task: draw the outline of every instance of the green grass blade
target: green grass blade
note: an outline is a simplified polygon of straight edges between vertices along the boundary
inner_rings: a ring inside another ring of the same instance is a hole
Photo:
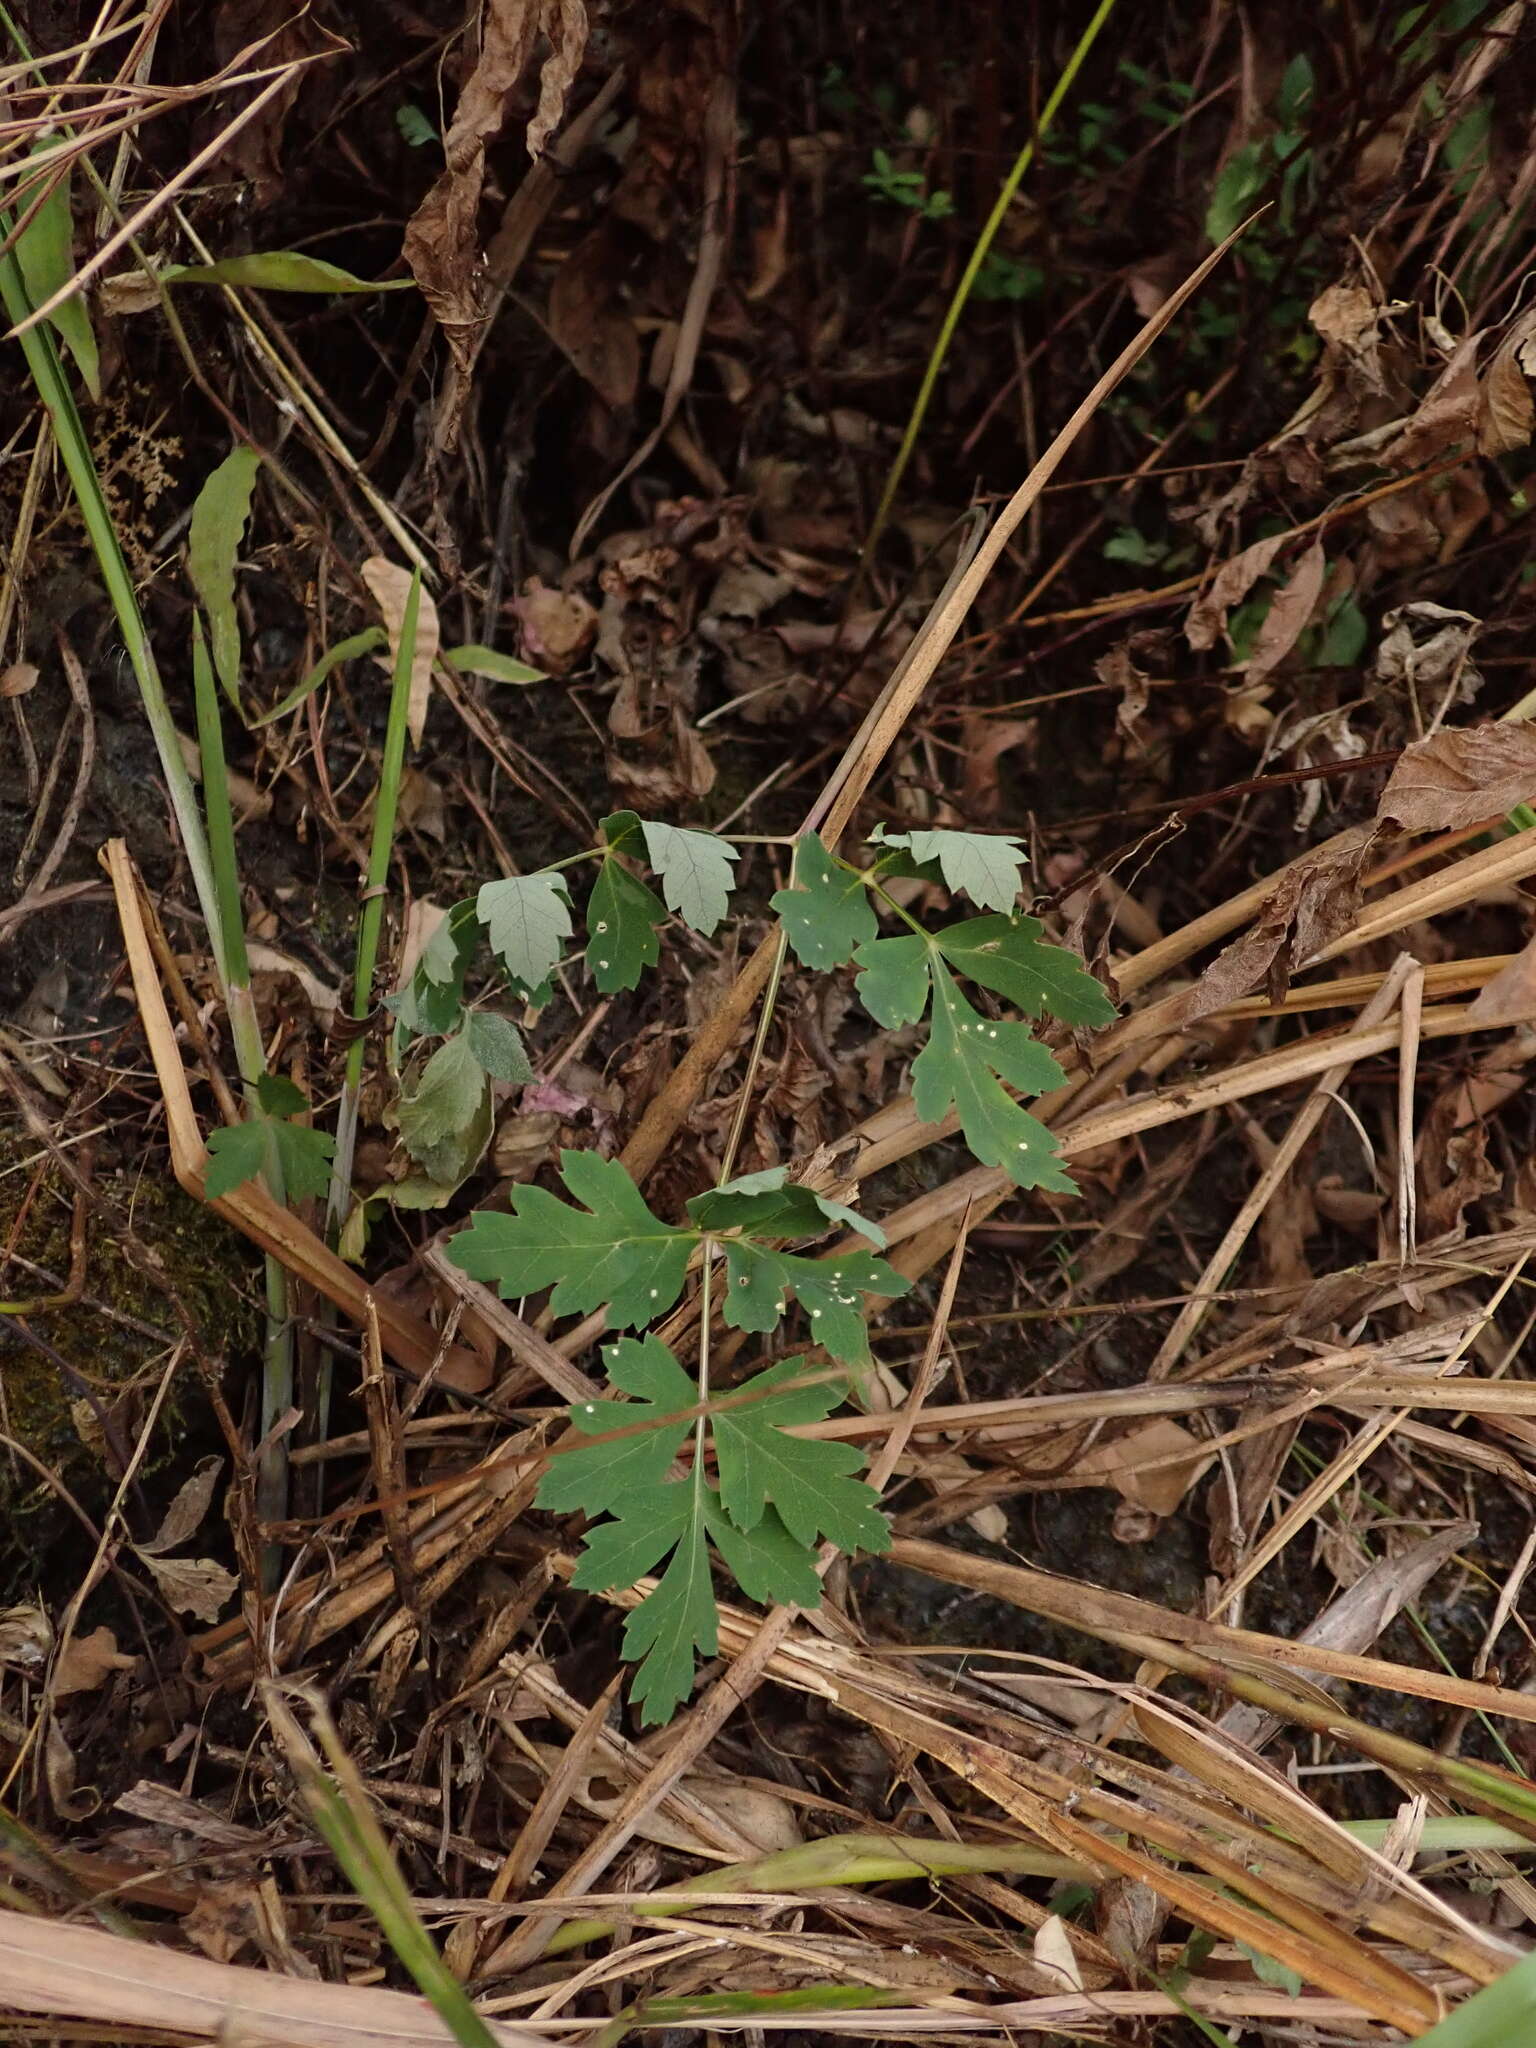
[[[1523,2048],[1536,2037],[1536,1954],[1530,1955],[1492,1984],[1484,1987],[1426,2033],[1418,2036],[1419,2048]]]
[[[58,447],[108,593],[152,732],[202,913],[211,934],[218,930],[218,899],[198,802],[126,564],[86,434],[48,329],[36,326],[18,337],[35,387],[49,414]],[[0,299],[13,326],[29,318],[34,307],[12,252],[0,257]],[[0,234],[13,223],[0,216]]]
[[[411,680],[415,661],[421,593],[420,567],[413,571],[397,644],[383,758],[375,804],[368,868],[358,922],[353,977],[352,1018],[359,1023],[369,1017],[383,911],[383,896],[392,852],[406,747]],[[343,1094],[338,1114],[336,1151],[327,1211],[327,1227],[334,1241],[344,1219],[355,1145],[364,1045],[359,1036],[348,1049]]]
[[[74,274],[72,209],[70,199],[71,173],[67,167],[37,204],[14,243],[14,253],[31,303],[42,304],[67,285]],[[69,351],[93,400],[101,399],[99,356],[87,304],[78,292],[56,306],[49,320]],[[52,138],[36,147],[54,147]]]
[[[363,1783],[324,1707],[312,1702],[313,1727],[330,1770],[271,1685],[264,1687],[267,1708],[313,1820],[361,1900],[373,1914],[398,1959],[462,2048],[499,2048],[499,2043],[443,1960],[420,1919],[390,1847],[370,1807]]]
[[[947,309],[861,556],[854,584],[860,580],[885,529],[966,304],[1024,176],[1033,161],[1037,142],[1047,134],[1093,45],[1114,9],[1115,0],[1101,0],[1083,31],[1042,110],[1035,129],[1018,154],[976,242]]]

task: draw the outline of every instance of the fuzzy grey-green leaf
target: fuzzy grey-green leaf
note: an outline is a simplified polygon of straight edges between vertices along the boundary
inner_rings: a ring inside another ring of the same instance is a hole
[[[488,927],[491,944],[513,979],[528,993],[541,987],[561,959],[563,940],[572,933],[572,921],[565,881],[559,873],[543,871],[529,875],[508,877],[482,885],[476,899],[476,912],[480,922]]]
[[[739,856],[737,849],[716,835],[651,821],[641,821],[649,860],[660,879],[666,905],[703,936],[713,933],[725,915],[734,878],[732,868]]]

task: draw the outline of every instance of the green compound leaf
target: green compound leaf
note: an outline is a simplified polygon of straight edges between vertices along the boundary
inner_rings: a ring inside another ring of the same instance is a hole
[[[575,1208],[536,1186],[513,1188],[511,1215],[480,1210],[451,1245],[449,1255],[471,1277],[495,1285],[507,1300],[552,1286],[551,1306],[557,1314],[583,1313],[607,1304],[609,1322],[616,1327],[638,1327],[668,1310],[681,1293],[689,1255],[698,1238],[697,1231],[667,1225],[653,1214],[624,1168],[589,1151],[565,1150],[561,1156],[561,1175],[572,1196],[587,1208]]]
[[[269,1142],[274,1146],[286,1193],[291,1200],[327,1195],[335,1143],[330,1133],[286,1120],[287,1112],[309,1106],[299,1089],[282,1077],[268,1075],[257,1086],[264,1113],[241,1123],[213,1131],[207,1141],[209,1163],[205,1175],[205,1193],[210,1200],[220,1199],[248,1181],[259,1178],[267,1167]]]
[[[466,1034],[461,1033],[449,1039],[433,1053],[410,1088],[402,1090],[399,1105],[400,1133],[407,1148],[417,1157],[417,1148],[432,1146],[468,1122],[477,1110],[486,1077]]]
[[[271,1117],[291,1117],[304,1113],[309,1107],[308,1100],[301,1089],[289,1077],[269,1072],[259,1076],[256,1087],[257,1098],[261,1108]]]
[[[738,850],[716,835],[649,821],[639,821],[650,862],[660,879],[666,905],[695,930],[706,936],[712,933],[724,917],[734,879],[732,869],[739,856]]]
[[[753,1239],[726,1239],[723,1244],[728,1282],[722,1312],[728,1326],[761,1333],[773,1330],[786,1311],[788,1295],[794,1294],[809,1317],[812,1336],[834,1359],[857,1366],[869,1363],[868,1335],[861,1296],[868,1293],[892,1299],[905,1293],[911,1284],[884,1261],[860,1250],[834,1259],[810,1258],[774,1249]]]
[[[1011,910],[1018,895],[1021,869],[1027,857],[1015,838],[1005,835],[977,834],[945,829],[932,829],[899,834],[879,834],[871,842],[908,850],[919,865],[936,859],[945,882],[954,894],[965,893],[983,909]]]
[[[802,964],[817,970],[833,969],[851,959],[857,945],[876,939],[878,927],[862,875],[833,860],[817,833],[803,835],[797,845],[792,886],[773,895],[770,906],[780,915],[791,947]]]
[[[880,939],[858,947],[855,957],[858,968],[857,992],[863,1005],[878,1022],[890,1028],[920,1021],[929,1000],[931,943],[924,933],[893,939]]]
[[[574,1405],[569,1412],[573,1427],[582,1434],[598,1437],[621,1430],[633,1433],[558,1453],[540,1485],[535,1505],[554,1512],[616,1513],[639,1489],[661,1487],[684,1440],[693,1430],[699,1390],[658,1338],[650,1337],[621,1340],[604,1351],[610,1383],[633,1397],[628,1403],[604,1400]]]
[[[688,1211],[695,1224],[713,1233],[736,1229],[755,1234],[796,1238],[822,1235],[829,1225],[841,1224],[862,1234],[879,1249],[886,1244],[885,1232],[852,1209],[799,1183],[789,1183],[787,1167],[775,1167],[741,1177],[688,1201]]]
[[[188,533],[187,570],[209,622],[212,657],[218,678],[231,703],[239,709],[240,636],[235,604],[235,576],[237,556],[247,523],[260,458],[251,447],[237,446],[208,476],[193,505]]]
[[[476,912],[480,922],[488,927],[491,944],[515,983],[527,994],[540,989],[562,958],[562,941],[571,934],[572,925],[566,884],[561,874],[545,871],[525,876],[508,877],[482,885],[476,899]]]
[[[1063,1074],[1051,1054],[1018,1021],[985,1019],[968,1003],[945,966],[935,957],[931,964],[934,999],[929,1042],[912,1066],[913,1102],[923,1121],[939,1122],[955,1108],[970,1152],[982,1163],[1001,1168],[1021,1187],[1040,1186],[1062,1192],[1075,1192],[1075,1184],[1058,1163],[1052,1134],[1008,1095],[997,1077],[1024,1093],[1037,1094],[1060,1083]]]
[[[956,970],[987,987],[1031,1017],[1044,1012],[1066,1023],[1081,1026],[1100,1026],[1112,1021],[1116,1011],[1107,993],[1070,950],[1041,941],[1043,928],[1035,918],[992,915],[955,924],[933,934],[933,941]]]
[[[864,1468],[864,1455],[852,1445],[787,1436],[786,1428],[823,1419],[842,1398],[837,1385],[806,1380],[806,1360],[794,1357],[766,1370],[712,1410],[711,1420],[718,1464],[721,1502],[737,1529],[754,1531],[771,1504],[791,1538],[806,1547],[827,1539],[844,1552],[888,1550],[892,1533],[873,1489],[850,1475]]]
[[[660,948],[657,930],[668,914],[655,893],[626,869],[620,860],[611,856],[603,860],[588,903],[586,919],[589,938],[585,958],[599,992],[609,995],[636,987],[645,968],[655,966],[659,962]]]

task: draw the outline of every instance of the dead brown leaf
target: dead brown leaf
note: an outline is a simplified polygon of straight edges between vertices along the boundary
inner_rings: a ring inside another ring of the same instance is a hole
[[[1443,700],[1471,704],[1482,686],[1482,675],[1470,659],[1470,649],[1483,623],[1473,615],[1421,599],[1386,613],[1382,619],[1383,638],[1377,652],[1375,682],[1403,690],[1422,713],[1439,709]]]
[[[1498,1190],[1504,1178],[1499,1167],[1487,1157],[1488,1126],[1480,1120],[1448,1134],[1442,1151],[1423,1146],[1422,1170],[1427,1189],[1418,1207],[1420,1238],[1430,1240],[1462,1229],[1465,1208]]]
[[[1032,744],[1038,729],[1034,719],[997,719],[967,712],[962,720],[961,741],[963,752],[962,788],[966,816],[978,823],[994,823],[1002,817],[1003,807],[1000,763],[1005,754]]]
[[[401,826],[414,829],[442,844],[447,835],[446,793],[440,780],[412,766],[408,766],[403,772],[399,794],[397,815]]]
[[[1536,409],[1526,375],[1514,358],[1501,352],[1495,356],[1481,383],[1477,436],[1478,453],[1489,456],[1508,452],[1529,444],[1536,421]]]
[[[1536,366],[1536,307],[1520,316],[1500,344],[1488,366],[1480,386],[1477,425],[1477,448],[1483,455],[1497,455],[1528,445],[1536,428],[1536,405],[1533,401],[1529,379]]]
[[[1134,749],[1143,743],[1137,729],[1146,710],[1149,698],[1149,675],[1135,662],[1129,641],[1112,649],[1095,663],[1094,674],[1101,681],[1118,692],[1115,716],[1117,730]]]
[[[1474,1028],[1508,1025],[1536,1020],[1536,936],[1478,992],[1468,1012],[1469,1022]]]
[[[424,586],[420,588],[408,702],[407,722],[412,742],[419,747],[423,737],[432,688],[432,670],[439,650],[440,630],[436,604]],[[382,557],[370,557],[361,565],[360,574],[378,606],[389,641],[388,668],[393,669],[413,579],[410,571]]]
[[[28,694],[36,685],[40,672],[35,664],[25,661],[16,661],[7,666],[0,674],[0,698],[16,698]]]
[[[1116,1438],[1099,1442],[1074,1463],[1075,1477],[1092,1476],[1093,1481],[1114,1489],[1122,1498],[1158,1517],[1173,1514],[1189,1489],[1210,1465],[1213,1456],[1192,1433],[1170,1417],[1162,1417]]]
[[[53,1647],[54,1633],[51,1622],[42,1608],[32,1603],[0,1610],[0,1663],[14,1665],[25,1670],[34,1670],[41,1666]]]
[[[251,943],[248,952],[253,987],[259,999],[271,996],[273,984],[289,979],[297,983],[322,1026],[329,1031],[340,1003],[340,991],[336,988],[323,982],[306,964],[287,954],[264,943]]]
[[[589,24],[585,0],[544,0],[540,10],[540,22],[550,50],[541,69],[538,105],[527,130],[526,145],[530,159],[537,160],[563,118],[567,97],[577,75],[587,45]]]
[[[1460,831],[1495,819],[1536,795],[1536,729],[1523,722],[1448,729],[1407,747],[1396,764],[1378,806],[1378,819],[1412,832]]]
[[[211,1559],[181,1559],[140,1554],[166,1603],[176,1611],[189,1613],[211,1625],[238,1589],[238,1580],[224,1567]]]
[[[209,1509],[223,1464],[221,1457],[213,1456],[201,1461],[191,1476],[184,1482],[169,1506],[154,1537],[136,1546],[142,1556],[157,1556],[176,1547],[190,1538],[201,1525]]]
[[[1287,536],[1279,535],[1257,541],[1221,565],[1207,587],[1192,604],[1185,626],[1185,632],[1189,645],[1198,651],[1210,649],[1225,629],[1229,609],[1243,600],[1258,580],[1268,571],[1285,542]]]
[[[1256,636],[1253,652],[1244,666],[1249,687],[1266,678],[1285,658],[1309,623],[1323,588],[1327,560],[1320,538],[1312,542],[1273,599]]]
[[[1413,415],[1407,421],[1400,432],[1381,452],[1381,461],[1388,467],[1404,471],[1414,469],[1439,457],[1453,447],[1466,444],[1469,451],[1477,435],[1481,400],[1474,359],[1475,337],[1469,337],[1460,344]]]
[[[510,601],[509,607],[520,623],[524,654],[554,675],[567,674],[589,647],[597,631],[598,615],[591,603],[579,593],[547,588],[539,578],[532,578],[525,592]]]
[[[98,1690],[116,1670],[133,1668],[136,1658],[120,1653],[113,1630],[102,1625],[87,1636],[77,1636],[71,1639],[57,1660],[52,1673],[52,1690],[54,1699]]]
[[[1325,288],[1309,307],[1308,319],[1323,342],[1357,352],[1374,338],[1381,310],[1374,296],[1361,286],[1334,284]]]
[[[444,141],[445,169],[406,226],[404,257],[444,334],[462,379],[467,380],[473,363],[475,340],[484,315],[483,277],[477,231],[477,215],[484,185],[486,144],[501,128],[507,96],[522,74],[545,12],[539,0],[489,0],[480,11],[481,38],[478,62],[462,90]],[[452,446],[454,426],[449,423],[445,443]]]
[[[626,267],[618,226],[605,220],[584,237],[561,266],[549,296],[548,320],[549,334],[574,367],[611,408],[624,408],[634,403],[641,371],[640,337],[624,308],[617,284]]]
[[[1362,871],[1380,829],[1375,825],[1352,828],[1283,874],[1251,928],[1221,952],[1182,999],[1178,1014],[1181,1025],[1193,1022],[1264,985],[1272,1001],[1282,998],[1292,973],[1321,948],[1352,925],[1359,911]]]

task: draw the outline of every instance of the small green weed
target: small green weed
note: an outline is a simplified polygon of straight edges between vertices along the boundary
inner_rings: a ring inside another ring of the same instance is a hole
[[[931,190],[922,171],[898,169],[887,150],[876,147],[872,153],[872,169],[863,175],[861,183],[877,199],[908,210],[924,221],[935,221],[947,218],[954,213],[953,195],[943,190]]]

